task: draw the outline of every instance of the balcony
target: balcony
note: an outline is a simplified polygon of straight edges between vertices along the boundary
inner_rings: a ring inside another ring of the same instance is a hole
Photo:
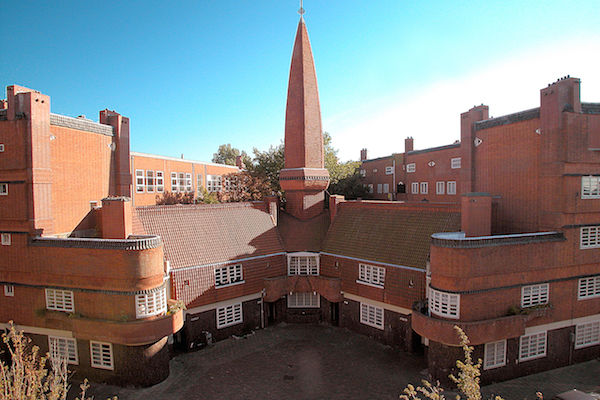
[[[150,319],[122,322],[89,318],[80,316],[76,314],[69,314],[57,312],[46,315],[46,322],[45,327],[53,329],[60,329],[74,332],[76,338],[87,340],[103,341],[111,343],[131,346],[142,345],[156,342],[164,337],[175,333],[183,327],[183,309],[178,309],[172,313],[160,316]]]
[[[341,288],[341,279],[322,276],[305,276],[296,275],[292,276],[282,276],[271,278],[265,278],[264,282],[265,286],[265,295],[264,300],[270,302],[276,301],[287,294],[293,292],[316,292],[331,302],[338,302],[342,301]]]
[[[452,346],[456,346],[460,345],[460,340],[453,326],[458,326],[466,333],[469,338],[471,345],[477,345],[496,341],[508,338],[519,337],[525,333],[526,322],[531,319],[530,315],[523,314],[507,316],[493,319],[469,322],[465,322],[445,320],[429,316],[418,310],[414,310],[412,316],[412,329],[420,335],[427,338],[432,341]]]

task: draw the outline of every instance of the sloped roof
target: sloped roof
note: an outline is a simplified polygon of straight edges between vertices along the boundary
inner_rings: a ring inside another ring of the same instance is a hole
[[[323,240],[328,229],[330,220],[329,213],[325,212],[311,219],[303,221],[281,210],[279,216],[278,229],[284,245],[285,250],[289,252],[303,251],[316,252],[320,251]]]
[[[271,217],[254,203],[227,203],[212,205],[178,205],[137,207],[135,211],[140,224],[134,224],[136,229],[143,227],[143,232],[133,232],[159,235],[163,238],[165,255],[174,269],[191,266],[197,266],[271,254],[283,251],[282,244]]]
[[[359,203],[342,203],[333,223],[326,236],[322,251],[329,253],[368,260],[425,269],[430,249],[431,237],[432,233],[455,231],[460,230],[460,213],[454,208],[448,207],[412,206],[377,203],[379,204]]]

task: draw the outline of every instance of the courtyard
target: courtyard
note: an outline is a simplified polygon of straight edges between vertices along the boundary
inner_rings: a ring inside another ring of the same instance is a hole
[[[339,328],[322,325],[300,325],[284,323],[255,332],[243,338],[230,338],[196,352],[181,354],[171,360],[171,372],[169,378],[157,385],[144,389],[122,388],[113,386],[93,384],[90,393],[98,400],[116,395],[120,400],[183,399],[347,399],[396,399],[408,383],[419,383],[424,377],[426,366],[424,357],[398,351],[364,336]],[[554,394],[576,387],[583,390],[600,390],[600,361],[594,360],[589,362],[484,387],[483,392],[488,395],[494,393],[503,394],[506,400],[535,399],[535,392],[541,389],[549,400]]]

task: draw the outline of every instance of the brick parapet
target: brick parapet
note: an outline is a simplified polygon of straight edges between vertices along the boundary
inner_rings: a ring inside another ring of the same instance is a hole
[[[52,125],[74,129],[89,132],[101,134],[112,137],[114,135],[112,126],[108,125],[101,124],[90,120],[79,118],[75,118],[57,114],[50,113],[50,124]]]
[[[142,235],[138,236],[131,236],[127,239],[108,239],[86,238],[70,238],[48,237],[35,237],[31,239],[30,245],[34,246],[47,247],[76,248],[104,249],[117,250],[126,250],[137,251],[157,248],[162,245],[162,241],[159,236],[149,235]]]

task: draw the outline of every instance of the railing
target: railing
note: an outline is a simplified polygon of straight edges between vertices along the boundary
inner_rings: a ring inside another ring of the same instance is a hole
[[[464,233],[459,232],[443,233],[436,233],[432,235],[432,245],[440,247],[451,248],[477,248],[495,246],[549,242],[564,241],[566,240],[563,234],[559,232],[543,232],[516,234],[470,237],[466,237]]]
[[[51,247],[74,248],[110,249],[113,250],[126,250],[137,251],[151,249],[159,247],[162,243],[160,236],[152,235],[145,235],[143,236],[131,236],[127,239],[112,239],[90,238],[69,238],[47,237],[36,237],[31,239],[31,246]]]

